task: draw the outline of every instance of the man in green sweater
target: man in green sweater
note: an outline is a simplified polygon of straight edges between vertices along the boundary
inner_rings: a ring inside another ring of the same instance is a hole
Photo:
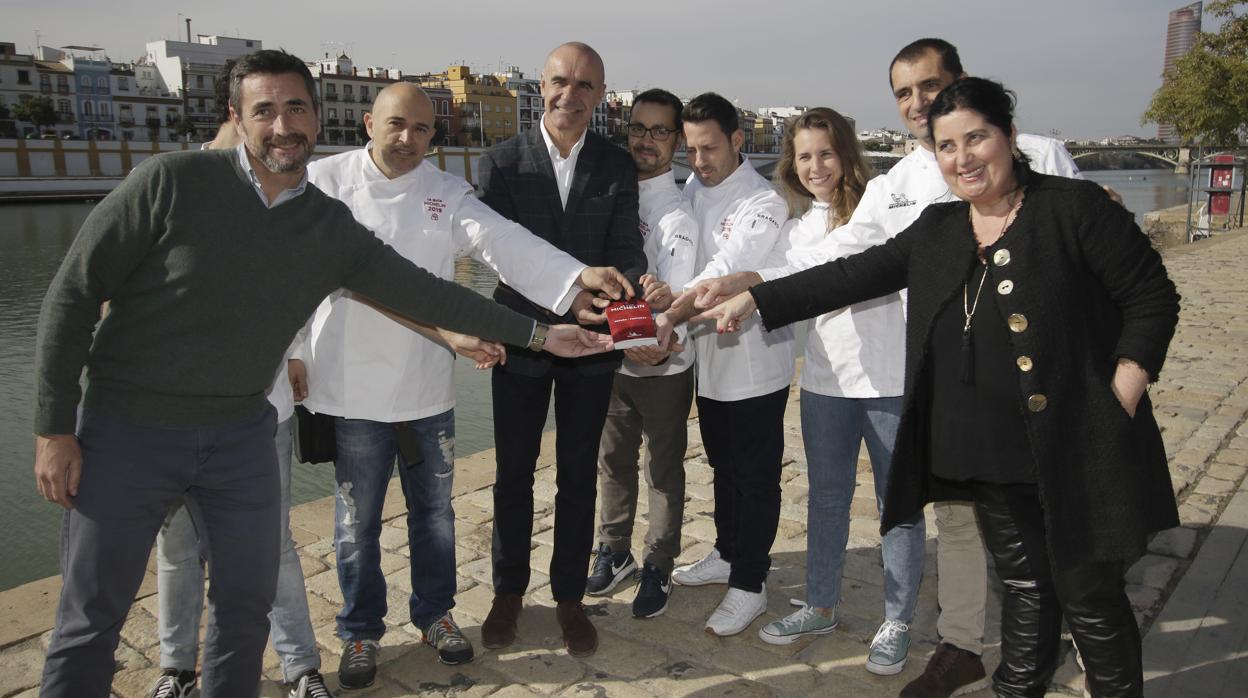
[[[44,671],[41,696],[70,697],[108,696],[119,632],[140,585],[156,532],[174,500],[185,494],[205,536],[201,544],[210,563],[210,619],[204,650],[202,689],[205,698],[256,696],[279,560],[279,480],[273,445],[274,413],[265,396],[279,361],[299,328],[324,297],[341,286],[416,320],[467,334],[573,357],[610,349],[610,339],[570,325],[547,327],[411,264],[355,221],[347,207],[307,185],[305,168],[319,129],[313,79],[300,59],[280,51],[262,51],[240,58],[231,75],[231,113],[244,143],[234,150],[176,153],[148,159],[88,216],[43,301],[36,350],[35,478],[41,495],[65,508],[61,540],[62,592]],[[95,329],[105,300],[111,312]],[[86,366],[85,396],[79,387]]]

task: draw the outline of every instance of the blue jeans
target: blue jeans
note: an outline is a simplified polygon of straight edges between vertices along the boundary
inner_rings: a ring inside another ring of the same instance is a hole
[[[874,475],[877,510],[882,508],[902,406],[902,397],[870,398],[847,398],[826,396],[802,390],[800,395],[802,430],[809,477],[807,579],[807,604],[818,607],[833,608],[840,602],[842,573],[849,530],[851,503],[856,485],[857,461],[861,442],[865,439]],[[909,624],[914,614],[924,563],[925,524],[921,514],[910,522],[893,528],[882,540],[886,618]]]
[[[345,605],[337,617],[337,634],[342,640],[380,639],[385,632],[384,617],[387,613],[386,584],[381,568],[381,548],[379,543],[383,504],[396,461],[406,505],[412,593],[408,602],[411,621],[422,631],[455,606],[456,576],[454,513],[451,502],[453,481],[455,429],[453,409],[437,415],[398,424],[343,418],[335,418],[338,458],[336,462],[335,541],[338,574]],[[409,427],[419,448],[420,461],[413,463],[403,458],[395,429]]]
[[[199,627],[202,611],[204,580],[201,545],[196,527],[183,500],[171,510],[157,537],[157,571],[159,610],[160,667],[192,670],[197,666]],[[302,569],[289,527],[291,464],[293,420],[287,419],[277,425],[275,441],[281,489],[281,548],[276,595],[270,615],[272,645],[281,662],[284,679],[291,682],[307,671],[320,669],[320,658],[309,614]]]

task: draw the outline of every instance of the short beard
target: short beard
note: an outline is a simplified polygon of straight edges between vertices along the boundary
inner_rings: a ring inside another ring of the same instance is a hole
[[[295,141],[302,146],[303,154],[293,161],[285,162],[278,161],[271,154],[272,139],[263,142],[263,152],[259,154],[252,153],[272,172],[277,174],[298,172],[304,168],[312,156],[312,148],[305,137],[298,136]]]

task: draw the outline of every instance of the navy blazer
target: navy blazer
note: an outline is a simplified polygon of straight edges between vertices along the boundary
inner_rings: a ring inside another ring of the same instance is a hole
[[[1147,535],[1179,524],[1162,438],[1146,393],[1132,419],[1122,408],[1109,387],[1119,356],[1137,361],[1156,380],[1178,319],[1179,297],[1158,255],[1128,212],[1090,182],[1030,173],[1024,201],[1010,230],[987,250],[988,257],[1012,287],[983,289],[998,294],[999,322],[1009,325],[1012,350],[1028,358],[1017,370],[1018,410],[1024,418],[1045,513],[1050,549],[1059,564],[1078,564],[1091,560],[1133,560],[1145,551]],[[769,329],[908,287],[905,396],[881,523],[884,531],[911,518],[929,501],[949,498],[928,475],[929,345],[936,318],[945,306],[958,303],[976,252],[965,202],[931,204],[914,224],[883,245],[751,289],[764,324]]]
[[[616,266],[640,290],[639,279],[648,268],[639,227],[637,174],[630,154],[590,131],[578,157],[566,206],[562,206],[550,156],[539,125],[488,149],[480,158],[478,169],[482,201],[501,214],[589,266]],[[615,352],[576,359],[563,359],[517,347],[509,347],[506,370],[532,376],[544,375],[553,362],[568,362],[586,376],[614,371],[620,365],[621,353]],[[548,323],[576,323],[572,315],[557,316],[500,282],[493,296],[498,302],[527,316]]]

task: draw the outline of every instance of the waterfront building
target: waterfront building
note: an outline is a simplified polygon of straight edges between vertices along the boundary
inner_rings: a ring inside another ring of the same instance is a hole
[[[159,77],[159,89],[181,99],[183,112],[194,128],[193,139],[207,142],[214,137],[218,128],[217,107],[214,96],[214,81],[226,62],[263,48],[261,40],[213,35],[197,35],[191,41],[188,23],[188,41],[163,40],[147,43],[145,62],[154,67]]]
[[[77,137],[89,140],[110,140],[114,138],[115,123],[110,80],[111,62],[101,48],[88,46],[66,46],[59,49],[39,47],[40,57],[58,61],[72,72],[76,98],[72,99],[77,125]]]
[[[757,113],[769,116],[773,122],[773,137],[777,145],[783,142],[784,134],[789,120],[807,110],[806,106],[774,106],[770,107],[760,107]]]
[[[755,124],[757,117],[757,113],[753,111],[744,109],[738,107],[737,110],[740,127],[743,131],[744,137],[742,152],[749,153],[756,153],[755,136]]]
[[[39,83],[39,93],[52,100],[56,122],[45,126],[41,135],[58,138],[77,137],[75,83],[73,79],[73,70],[60,62],[56,51],[47,47],[37,47],[34,62]]]
[[[451,91],[453,109],[459,114],[459,127],[452,135],[456,145],[473,146],[487,146],[499,143],[518,133],[517,98],[496,76],[487,74],[473,74],[467,65],[450,66],[443,73],[429,73],[411,76],[406,78],[426,88],[441,88]]]
[[[526,77],[516,66],[512,66],[506,71],[495,75],[503,85],[516,97],[516,115],[517,133],[522,132],[536,125],[544,115],[544,104],[540,90],[540,80]]]
[[[368,139],[363,120],[364,113],[370,111],[375,96],[386,86],[397,81],[403,77],[400,70],[393,68],[370,67],[360,70],[344,52],[332,58],[328,52],[323,59],[309,64],[309,68],[317,82],[317,87],[321,101],[322,130],[320,138],[321,143],[340,145],[363,145]]]
[[[182,117],[183,100],[155,86],[155,68],[145,64],[113,64],[110,73],[116,128],[114,134],[115,140],[134,141],[178,141],[176,129]]]
[[[776,134],[776,123],[777,119],[769,115],[756,113],[754,123],[754,153],[779,153],[779,141]]]
[[[14,107],[39,95],[38,75],[32,54],[18,54],[14,43],[0,42],[0,136],[5,138],[24,137],[35,132],[34,124],[24,121],[19,121],[13,111]]]
[[[1164,52],[1162,76],[1164,81],[1166,73],[1174,66],[1175,62],[1189,51],[1195,44],[1197,36],[1201,30],[1202,2],[1195,2],[1169,12]],[[1158,123],[1158,139],[1168,143],[1178,142],[1172,125]]]
[[[431,146],[450,146],[456,143],[455,135],[460,131],[460,117],[458,111],[454,106],[453,94],[449,88],[426,86],[422,88],[430,99],[434,108],[436,133],[435,139],[431,141]]]

